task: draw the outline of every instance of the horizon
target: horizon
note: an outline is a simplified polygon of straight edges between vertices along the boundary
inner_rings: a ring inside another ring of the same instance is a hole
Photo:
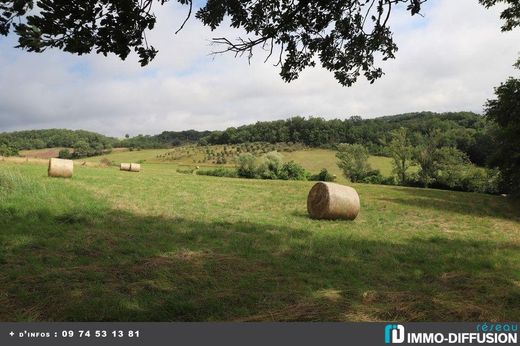
[[[334,120],[339,120],[343,121],[348,120],[353,117],[358,116],[363,120],[371,120],[375,119],[408,115],[415,115],[430,114],[441,115],[451,113],[455,114],[460,113],[472,113],[480,116],[484,116],[483,114],[470,111],[463,111],[448,111],[444,112],[422,111],[383,115],[369,118],[357,115],[348,116],[343,118],[324,118],[320,116],[302,116],[296,115],[284,118],[270,120],[258,121],[240,124],[236,126],[231,126],[221,130],[219,129],[201,129],[201,130],[192,128],[176,130],[160,130],[155,133],[138,133],[134,135],[129,134],[131,138],[139,136],[154,136],[166,132],[185,132],[189,131],[204,132],[209,132],[224,131],[230,128],[238,128],[253,125],[259,122],[266,122],[285,121],[297,117],[301,117],[307,120],[311,118],[319,118],[327,121]],[[19,132],[45,130],[59,130],[82,131],[94,132],[105,136],[120,139],[125,139],[126,133],[119,135],[110,135],[99,131],[95,131],[81,128],[48,127],[50,128],[21,129],[12,131],[0,131],[0,134],[5,134]]]

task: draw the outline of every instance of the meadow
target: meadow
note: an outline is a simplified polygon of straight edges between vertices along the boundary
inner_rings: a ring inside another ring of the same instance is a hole
[[[108,160],[116,164],[123,162],[136,162],[154,164],[162,164],[167,163],[176,165],[182,168],[197,168],[234,167],[233,157],[236,153],[236,151],[229,155],[226,164],[216,164],[214,159],[203,162],[205,156],[204,151],[208,149],[216,153],[221,153],[224,149],[232,146],[215,145],[206,147],[190,146],[185,146],[172,149],[161,149],[137,150],[131,151],[123,149],[109,154],[76,160],[79,162],[85,162],[100,163],[103,159]],[[301,165],[308,171],[314,174],[325,168],[332,174],[336,175],[338,182],[346,183],[347,181],[343,176],[341,171],[337,165],[336,153],[335,150],[311,148],[290,148],[290,151],[280,151],[284,161],[290,161],[292,160]],[[369,163],[374,169],[378,169],[384,177],[392,176],[392,159],[380,156],[370,156]],[[254,154],[259,157],[264,153],[259,151]],[[410,172],[417,171],[416,167],[411,167]],[[277,148],[273,147],[265,150],[266,151]]]
[[[313,182],[230,179],[176,173],[178,165],[158,160],[163,150],[113,153],[107,156],[114,161],[144,161],[142,173],[121,172],[115,167],[84,167],[78,161],[73,179],[49,179],[44,164],[0,162],[0,321],[437,321],[509,321],[520,320],[520,204],[504,197],[471,193],[375,185],[353,184],[360,194],[362,209],[356,221],[322,221],[309,219],[306,210],[306,196]],[[296,160],[300,154],[294,152],[283,155]],[[308,159],[319,168],[324,164]]]

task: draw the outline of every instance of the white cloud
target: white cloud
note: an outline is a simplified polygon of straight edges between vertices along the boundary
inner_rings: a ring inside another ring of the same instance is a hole
[[[515,73],[512,65],[518,55],[520,32],[500,33],[499,10],[486,10],[475,0],[440,0],[431,2],[425,13],[425,18],[411,17],[403,11],[396,13],[392,20],[399,49],[397,59],[384,64],[385,76],[372,85],[362,81],[350,88],[341,87],[329,72],[319,68],[304,71],[296,82],[287,84],[280,79],[277,68],[264,63],[260,53],[253,59],[250,66],[245,58],[237,59],[229,55],[209,56],[212,48],[208,44],[212,36],[236,37],[238,33],[226,27],[214,34],[193,18],[179,35],[173,35],[184,18],[186,9],[168,4],[158,12],[159,25],[149,36],[149,41],[160,50],[159,55],[148,67],[140,68],[134,56],[123,62],[117,58],[92,55],[80,57],[54,50],[41,54],[32,54],[10,48],[14,42],[0,42],[0,131],[33,128],[81,128],[118,136],[128,133],[158,133],[164,130],[201,129],[221,129],[262,120],[286,118],[295,115],[312,115],[330,118],[357,115],[368,117],[422,110],[441,111],[481,110],[483,102],[493,96],[493,87]]]

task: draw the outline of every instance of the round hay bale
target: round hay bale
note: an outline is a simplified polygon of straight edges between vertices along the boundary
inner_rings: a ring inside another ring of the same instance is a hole
[[[130,171],[133,172],[140,172],[141,168],[141,165],[136,163],[131,163],[130,166]]]
[[[49,160],[48,173],[48,177],[61,177],[68,178],[72,177],[74,165],[72,160],[60,159],[56,158],[52,158]]]
[[[311,217],[317,219],[343,219],[354,220],[358,215],[360,208],[360,203],[359,196],[355,189],[351,187],[329,182],[318,182],[310,190],[307,201],[307,208]]]
[[[120,170],[125,171],[130,171],[130,167],[132,165],[129,163],[121,163],[120,166]]]

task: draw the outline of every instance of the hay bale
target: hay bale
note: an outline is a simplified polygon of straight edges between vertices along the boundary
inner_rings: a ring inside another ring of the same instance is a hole
[[[129,163],[121,163],[120,166],[120,170],[125,171],[130,171],[130,167],[132,165]]]
[[[130,171],[133,172],[140,172],[141,168],[141,165],[136,163],[131,163],[130,166]]]
[[[312,218],[321,219],[343,219],[354,220],[358,215],[360,208],[360,202],[358,193],[351,187],[329,182],[318,182],[310,190],[307,201],[307,208],[309,213]]]
[[[72,177],[74,165],[72,160],[60,159],[56,158],[52,158],[49,160],[48,173],[48,177],[61,177],[68,178]]]

